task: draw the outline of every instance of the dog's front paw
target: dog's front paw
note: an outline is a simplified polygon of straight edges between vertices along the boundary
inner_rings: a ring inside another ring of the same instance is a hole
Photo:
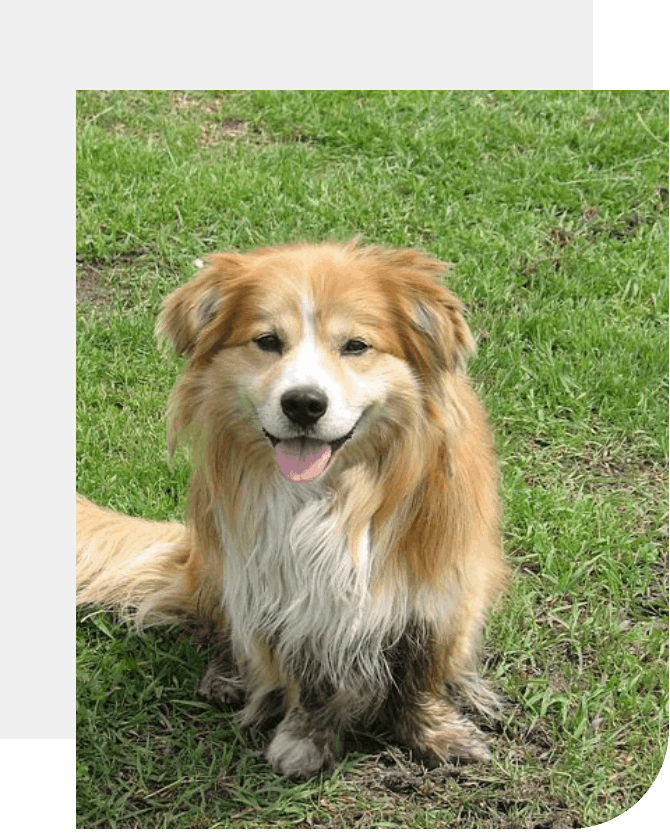
[[[246,694],[243,680],[221,664],[218,659],[214,659],[210,664],[198,686],[197,694],[208,701],[224,707],[242,702]]]
[[[396,727],[397,739],[410,747],[420,759],[431,765],[436,765],[443,761],[453,759],[471,761],[490,762],[491,756],[485,734],[469,719],[461,715],[453,705],[443,699],[427,697],[419,707],[402,715]]]
[[[333,768],[335,761],[331,736],[327,733],[315,733],[308,730],[304,721],[296,720],[296,716],[289,713],[279,726],[266,752],[266,757],[273,768],[281,774],[299,779],[306,779],[325,769]]]
[[[491,754],[485,736],[474,725],[469,728],[462,728],[455,732],[452,728],[442,733],[431,735],[423,744],[416,747],[417,754],[428,763],[436,765],[443,761],[452,759],[487,763],[491,761]]]

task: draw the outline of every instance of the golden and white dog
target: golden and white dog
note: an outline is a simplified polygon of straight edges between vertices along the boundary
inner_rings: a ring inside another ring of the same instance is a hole
[[[171,443],[186,436],[193,453],[188,526],[130,519],[77,498],[78,603],[134,610],[138,626],[195,616],[215,623],[220,642],[199,693],[218,702],[244,701],[243,724],[279,721],[266,753],[271,764],[282,773],[304,777],[334,764],[338,735],[359,725],[383,728],[422,757],[489,757],[483,733],[458,710],[464,702],[488,714],[496,712],[496,698],[477,675],[475,653],[487,608],[504,584],[506,570],[501,553],[496,463],[486,417],[462,369],[474,343],[458,301],[438,280],[445,265],[417,251],[337,245],[296,244],[213,256],[208,267],[167,299],[158,328],[188,360],[172,398]]]

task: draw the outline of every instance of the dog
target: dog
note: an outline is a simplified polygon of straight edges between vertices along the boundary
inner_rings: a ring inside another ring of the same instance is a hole
[[[475,346],[459,301],[441,282],[446,265],[417,250],[364,247],[353,244],[294,244],[214,255],[197,276],[167,298],[156,330],[187,360],[169,407],[169,447],[186,440],[192,453],[187,525],[130,519],[77,496],[77,603],[131,612],[138,627],[195,618],[214,624],[218,644],[198,692],[218,704],[241,704],[242,726],[276,724],[265,755],[275,771],[301,780],[333,767],[346,732],[376,727],[430,763],[450,758],[490,759],[486,735],[468,714],[498,715],[501,701],[477,673],[477,651],[485,615],[506,584],[507,569],[501,545],[497,466],[487,417],[466,376],[465,363]]]

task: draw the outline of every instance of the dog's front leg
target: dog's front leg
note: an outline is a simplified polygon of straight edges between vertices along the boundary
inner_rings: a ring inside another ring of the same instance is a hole
[[[313,688],[308,686],[289,688],[288,710],[278,726],[266,752],[267,759],[275,770],[287,776],[306,779],[321,771],[333,768],[338,758],[338,738],[352,722],[352,718],[368,708],[374,698],[371,694],[350,692],[346,690],[338,690],[327,684]]]
[[[235,661],[230,642],[229,635],[223,631],[219,636],[210,662],[198,686],[197,692],[199,696],[222,707],[226,707],[244,700],[246,696],[246,685]]]

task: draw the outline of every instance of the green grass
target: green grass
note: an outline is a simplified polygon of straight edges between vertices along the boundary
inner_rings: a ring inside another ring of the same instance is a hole
[[[78,491],[124,512],[160,519],[182,517],[189,468],[185,456],[168,468],[164,450],[165,404],[180,363],[156,348],[152,330],[162,297],[194,274],[193,260],[213,251],[301,239],[347,239],[359,233],[365,243],[421,247],[456,266],[449,285],[464,300],[480,348],[470,370],[491,414],[502,468],[506,547],[515,574],[508,599],[490,621],[484,649],[485,666],[510,705],[495,733],[493,764],[424,770],[403,752],[361,742],[334,774],[299,785],[273,775],[262,758],[263,738],[241,734],[233,717],[197,700],[194,691],[207,654],[179,627],[136,636],[104,615],[78,616],[78,825],[82,827],[412,827],[521,828],[582,827],[607,821],[637,803],[661,769],[668,737],[668,534],[667,501],[668,422],[668,95],[664,92],[93,92],[78,96],[78,370]]]

